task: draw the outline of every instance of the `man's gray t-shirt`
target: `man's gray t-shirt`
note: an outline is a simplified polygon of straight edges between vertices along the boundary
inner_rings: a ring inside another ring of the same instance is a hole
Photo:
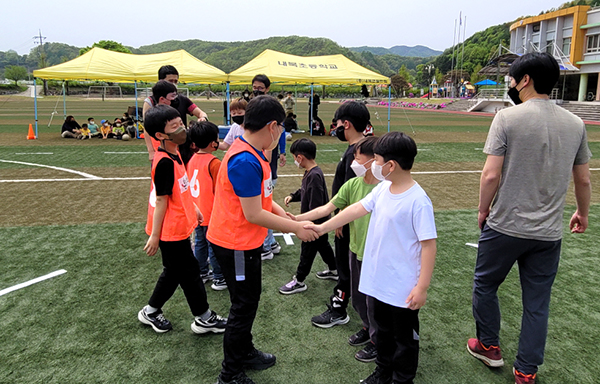
[[[588,146],[585,125],[581,119],[550,101],[543,99],[531,99],[524,103],[498,112],[493,121],[484,148],[484,154],[504,157],[501,180],[486,223],[490,228],[506,235],[521,238],[548,241],[554,241],[562,239],[562,223],[564,204],[573,166],[588,163],[591,156]]]

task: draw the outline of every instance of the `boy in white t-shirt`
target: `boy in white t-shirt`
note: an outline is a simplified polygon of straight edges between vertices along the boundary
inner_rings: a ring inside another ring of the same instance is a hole
[[[320,225],[307,225],[321,235],[368,214],[372,214],[369,224],[359,285],[359,291],[374,298],[374,320],[377,326],[377,369],[361,383],[367,384],[384,383],[413,383],[418,364],[419,338],[419,328],[418,311],[425,303],[435,261],[437,236],[432,204],[424,190],[412,179],[411,170],[417,150],[414,140],[402,132],[391,132],[382,136],[375,145],[375,161],[371,166],[373,175],[382,182],[365,198],[347,208],[330,220]]]

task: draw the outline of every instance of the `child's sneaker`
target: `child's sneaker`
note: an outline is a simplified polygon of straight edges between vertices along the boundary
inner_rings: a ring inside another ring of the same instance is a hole
[[[276,358],[274,355],[260,351],[253,347],[253,350],[243,359],[242,364],[243,368],[247,369],[258,370],[263,370],[268,368],[272,366],[276,363]]]
[[[200,275],[203,281],[203,283],[205,283],[209,281],[213,280],[213,271],[209,270],[208,273],[202,274]]]
[[[250,379],[244,372],[241,372],[236,375],[230,380],[226,381],[222,379],[221,375],[219,375],[218,380],[216,384],[255,384],[255,382]]]
[[[352,335],[348,340],[349,345],[354,346],[360,346],[366,344],[370,342],[370,337],[368,329],[362,328],[358,331],[358,332]]]
[[[515,379],[515,384],[535,384],[536,378],[536,373],[527,375],[520,372],[513,367],[513,372]]]
[[[215,333],[224,333],[227,324],[227,320],[221,317],[211,310],[211,314],[209,318],[205,321],[200,318],[201,317],[196,317],[194,322],[191,324],[191,328],[194,333],[198,334],[202,334],[210,332]]]
[[[164,333],[172,330],[172,326],[170,322],[164,316],[162,310],[158,310],[158,311],[150,314],[146,313],[145,307],[138,312],[138,320],[142,323],[151,326],[155,332],[160,333]]]
[[[475,338],[468,339],[467,348],[468,352],[475,357],[480,360],[485,364],[491,367],[502,367],[504,363],[499,346],[493,346],[485,347],[479,340]]]
[[[280,253],[281,249],[281,248],[280,244],[276,241],[275,242],[271,244],[271,252],[276,255]]]
[[[377,356],[377,350],[375,345],[371,342],[369,342],[363,349],[359,351],[355,354],[355,358],[359,361],[364,362],[372,362],[376,360]]]
[[[279,288],[279,292],[286,295],[292,294],[305,291],[307,290],[307,287],[305,283],[297,281],[295,275],[292,280],[290,282],[283,286]]]
[[[362,384],[390,384],[392,381],[392,377],[391,373],[386,373],[381,367],[377,366],[372,374],[364,380],[360,380]]]
[[[316,272],[316,277],[320,279],[323,279],[338,280],[338,275],[337,270],[323,270],[325,271]]]
[[[211,287],[213,290],[218,291],[224,290],[228,288],[225,279],[214,279],[212,284]]]
[[[332,305],[327,304],[328,309],[320,315],[315,316],[311,319],[311,323],[316,326],[322,328],[330,328],[336,325],[346,324],[351,320],[344,309],[339,311],[331,306]]]
[[[273,259],[274,255],[271,249],[265,250],[263,246],[263,248],[261,254],[261,260],[269,260]]]

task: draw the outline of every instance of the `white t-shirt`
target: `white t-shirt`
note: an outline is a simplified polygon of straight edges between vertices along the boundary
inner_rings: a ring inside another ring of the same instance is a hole
[[[243,127],[236,123],[233,123],[231,126],[229,131],[224,139],[224,142],[230,145],[233,144],[234,140],[238,137],[242,136],[245,131]]]
[[[421,260],[421,241],[437,238],[432,202],[417,182],[408,190],[400,194],[392,194],[390,191],[391,181],[383,181],[378,185],[364,198],[360,202],[365,209],[372,213],[368,229],[358,291],[394,306],[406,308],[408,305],[405,301],[412,290],[416,285],[420,276]]]

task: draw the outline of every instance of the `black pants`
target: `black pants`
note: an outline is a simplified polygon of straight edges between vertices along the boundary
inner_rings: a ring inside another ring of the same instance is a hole
[[[160,308],[171,298],[178,286],[181,286],[191,311],[194,316],[199,316],[206,312],[209,307],[206,293],[203,281],[200,276],[200,272],[197,260],[194,256],[190,240],[185,238],[184,240],[171,242],[165,241],[160,241],[159,246],[162,255],[163,271],[159,277],[152,295],[148,303],[151,307]]]
[[[396,307],[382,302],[373,298],[373,311],[374,317],[377,327],[377,339],[376,343],[377,351],[377,358],[376,362],[378,366],[388,373],[391,373],[393,378],[392,383],[412,383],[417,371],[419,346],[419,327],[418,310],[413,310],[406,308]]]
[[[341,238],[335,237],[334,241],[335,247],[335,258],[337,271],[339,277],[332,296],[331,297],[331,303],[334,308],[346,310],[351,295],[350,291],[351,283],[349,255],[350,231],[348,225],[345,225],[342,232],[344,236]]]
[[[256,315],[261,293],[261,280],[262,268],[261,259],[262,245],[258,248],[247,251],[235,251],[212,244],[213,250],[220,266],[229,290],[231,305],[223,341],[224,359],[222,365],[221,377],[227,382],[234,376],[243,370],[242,361],[254,348],[252,340],[252,327]]]
[[[332,248],[328,240],[328,234],[324,234],[315,241],[311,242],[301,242],[301,248],[300,261],[296,273],[296,277],[298,281],[303,282],[310,272],[317,253],[318,252],[330,270],[336,270],[336,265],[335,256]]]

